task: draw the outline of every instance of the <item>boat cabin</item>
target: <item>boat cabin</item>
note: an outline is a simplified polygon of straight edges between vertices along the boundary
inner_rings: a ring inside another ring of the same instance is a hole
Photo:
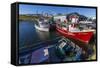
[[[71,23],[78,23],[79,19],[79,16],[75,14],[73,14],[69,16],[69,21],[70,19]]]

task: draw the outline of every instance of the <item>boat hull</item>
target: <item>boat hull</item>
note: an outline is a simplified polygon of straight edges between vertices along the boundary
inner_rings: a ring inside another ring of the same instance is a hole
[[[37,27],[39,26],[35,25],[35,28],[41,31],[49,31],[49,28]]]

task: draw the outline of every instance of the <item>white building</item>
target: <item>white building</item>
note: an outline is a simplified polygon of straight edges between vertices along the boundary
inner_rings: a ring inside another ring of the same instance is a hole
[[[61,20],[59,21],[64,22],[66,20],[66,16],[64,15],[60,15],[58,16],[54,16],[54,21]]]

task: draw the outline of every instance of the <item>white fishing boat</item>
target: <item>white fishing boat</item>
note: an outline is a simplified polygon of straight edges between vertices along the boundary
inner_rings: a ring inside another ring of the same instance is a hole
[[[39,20],[38,19],[36,25],[35,23],[35,28],[41,31],[49,31],[49,26],[50,28],[48,21],[49,20],[43,19]]]

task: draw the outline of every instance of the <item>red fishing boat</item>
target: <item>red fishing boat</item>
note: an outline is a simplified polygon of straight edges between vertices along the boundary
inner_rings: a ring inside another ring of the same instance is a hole
[[[57,24],[56,26],[56,30],[62,35],[68,38],[72,38],[72,39],[80,41],[86,44],[88,44],[93,35],[93,31],[75,31],[73,32],[69,31],[69,27],[67,30],[67,28],[65,29],[61,27],[60,28]]]

